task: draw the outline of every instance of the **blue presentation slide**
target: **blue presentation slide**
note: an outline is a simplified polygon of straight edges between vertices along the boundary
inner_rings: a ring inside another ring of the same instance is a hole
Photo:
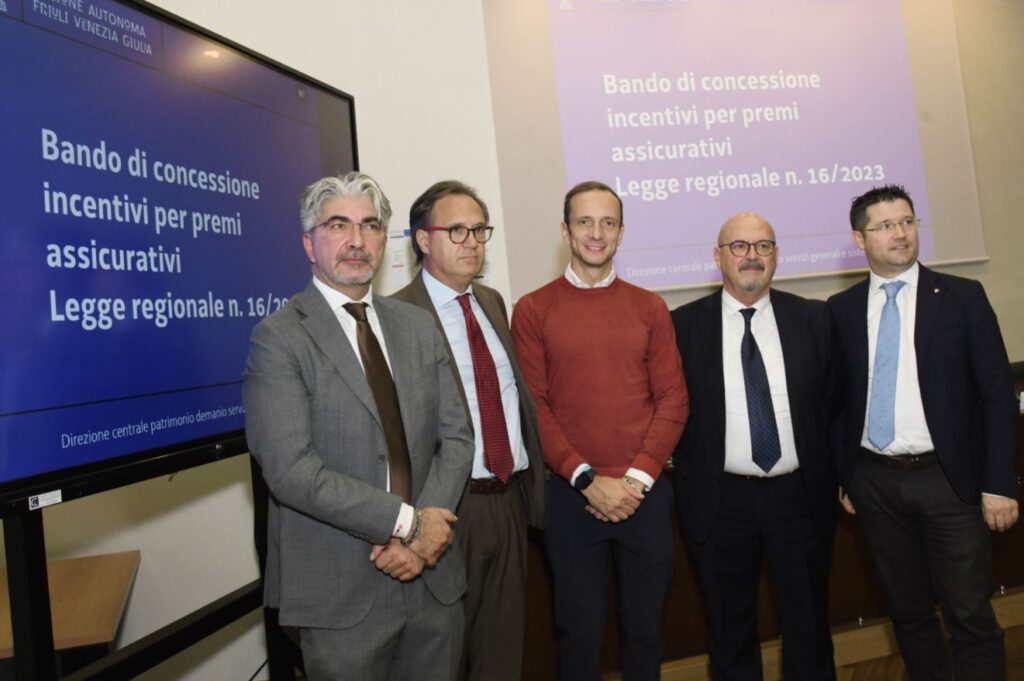
[[[99,0],[0,0],[0,312],[6,317],[0,327],[0,484],[244,428],[241,382],[250,330],[262,317],[278,309],[309,280],[309,270],[302,249],[297,200],[304,186],[321,176],[323,131],[316,100],[329,94],[216,43],[118,3]]]

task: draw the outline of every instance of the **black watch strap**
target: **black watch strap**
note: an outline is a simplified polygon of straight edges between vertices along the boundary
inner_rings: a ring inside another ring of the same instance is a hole
[[[578,491],[583,492],[595,480],[596,475],[593,469],[588,468],[580,473],[577,477],[573,487]]]

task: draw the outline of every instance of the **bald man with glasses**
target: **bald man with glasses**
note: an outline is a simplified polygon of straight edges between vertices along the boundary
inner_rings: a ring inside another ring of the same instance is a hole
[[[712,253],[723,278],[723,289],[671,312],[690,397],[690,418],[675,453],[675,487],[680,520],[699,576],[709,620],[709,654],[713,677],[718,681],[761,681],[762,665],[757,632],[757,594],[763,559],[767,555],[780,611],[785,679],[834,680],[833,651],[827,614],[828,579],[836,514],[837,479],[827,441],[831,375],[829,318],[824,302],[808,300],[770,288],[779,253],[771,224],[755,213],[741,213],[727,220],[722,227]]]

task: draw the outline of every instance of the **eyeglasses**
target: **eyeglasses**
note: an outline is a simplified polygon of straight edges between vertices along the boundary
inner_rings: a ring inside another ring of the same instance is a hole
[[[456,244],[463,244],[466,240],[471,232],[478,243],[486,243],[490,238],[495,228],[493,226],[483,225],[472,227],[467,227],[463,225],[456,225],[451,227],[437,226],[428,226],[421,228],[426,231],[435,232],[443,231],[447,232],[451,241]]]
[[[773,240],[762,240],[755,242],[749,242],[741,240],[737,240],[723,244],[718,244],[718,248],[722,248],[727,247],[733,256],[740,257],[745,257],[749,252],[752,246],[757,256],[770,256],[774,251],[777,243]]]
[[[369,219],[357,223],[352,221],[347,218],[336,216],[332,216],[326,220],[315,225],[313,229],[322,228],[325,235],[332,238],[337,237],[358,227],[365,236],[374,237],[384,236],[385,228],[382,222],[378,219]]]
[[[590,217],[582,217],[571,220],[572,227],[584,230],[589,230],[594,226],[595,222],[594,218]],[[622,223],[618,220],[613,218],[603,218],[597,223],[602,230],[611,232],[619,229]]]
[[[898,225],[906,232],[912,231],[917,228],[920,223],[920,219],[915,217],[908,217],[895,222],[891,221],[883,222],[872,228],[862,228],[861,232],[878,232],[883,235],[890,234]]]

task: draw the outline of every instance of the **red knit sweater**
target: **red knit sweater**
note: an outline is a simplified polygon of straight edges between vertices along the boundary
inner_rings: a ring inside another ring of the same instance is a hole
[[[521,367],[536,399],[545,461],[553,471],[569,480],[579,464],[589,463],[598,474],[620,477],[632,466],[657,478],[681,435],[688,415],[688,399],[672,323],[666,305],[657,295],[616,278],[608,288],[580,289],[562,277],[520,299],[513,313],[512,330]]]

